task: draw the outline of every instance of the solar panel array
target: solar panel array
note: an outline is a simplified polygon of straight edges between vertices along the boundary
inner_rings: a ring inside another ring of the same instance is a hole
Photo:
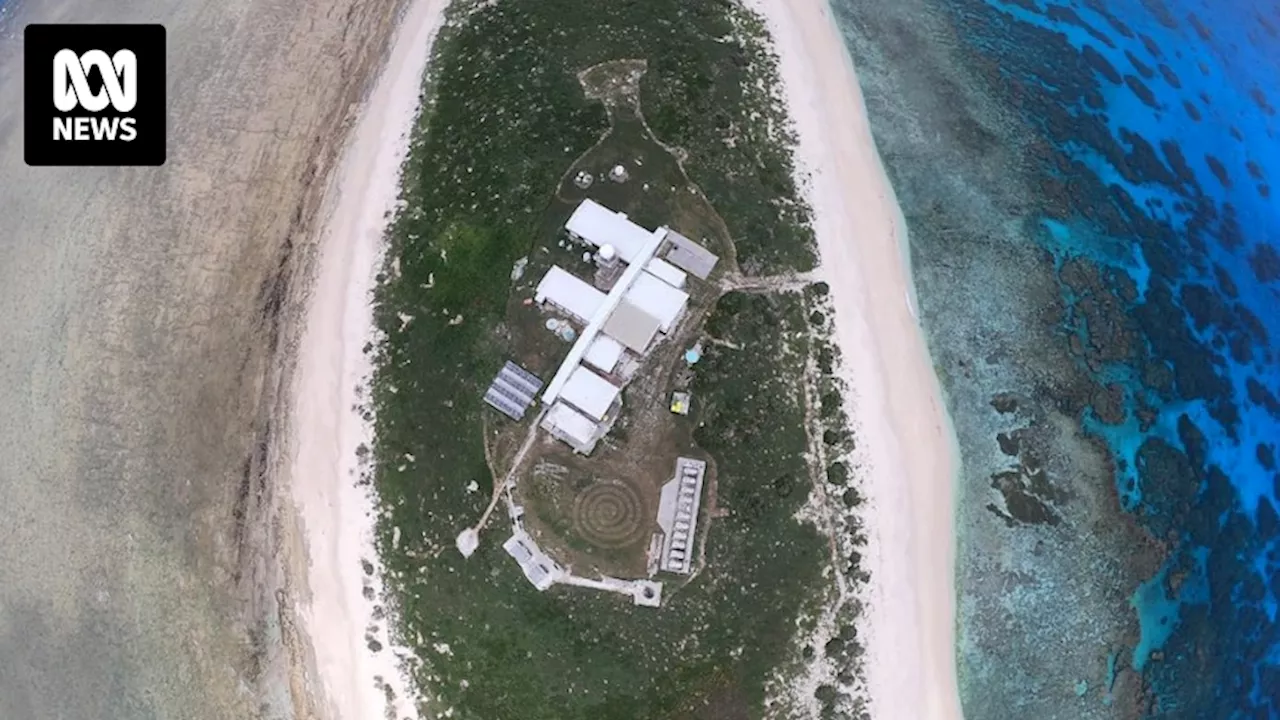
[[[516,421],[521,420],[544,384],[539,378],[513,362],[507,361],[487,390],[484,396],[484,402]]]

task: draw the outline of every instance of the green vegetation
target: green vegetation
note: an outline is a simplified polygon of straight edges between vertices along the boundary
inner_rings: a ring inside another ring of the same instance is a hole
[[[719,504],[731,514],[710,521],[706,569],[685,587],[669,582],[663,609],[634,608],[625,598],[583,591],[534,592],[499,546],[505,532],[492,523],[476,555],[464,560],[452,546],[456,533],[476,520],[493,484],[486,461],[481,394],[507,352],[511,264],[537,247],[552,247],[570,207],[554,196],[563,175],[609,126],[603,105],[585,98],[574,74],[606,59],[643,58],[650,64],[641,84],[641,110],[660,140],[685,150],[684,168],[723,217],[745,272],[804,270],[813,265],[813,247],[795,191],[780,108],[763,89],[776,85],[759,23],[728,0],[501,0],[458,13],[437,45],[427,103],[405,171],[404,209],[394,221],[388,267],[378,291],[377,324],[387,337],[375,351],[378,368],[373,390],[377,421],[374,474],[382,501],[381,546],[408,640],[424,661],[418,675],[433,711],[464,719],[599,720],[759,717],[768,674],[789,660],[797,619],[821,599],[828,544],[815,529],[792,519],[810,493],[803,384],[798,372],[813,352],[814,303],[804,294],[761,295],[733,293],[720,299],[707,324],[708,335],[725,342],[709,346],[695,380],[695,440],[715,457]]]

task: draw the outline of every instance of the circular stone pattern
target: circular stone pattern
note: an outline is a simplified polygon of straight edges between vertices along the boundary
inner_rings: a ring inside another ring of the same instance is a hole
[[[643,529],[642,524],[643,508],[641,500],[636,491],[627,484],[616,481],[596,482],[584,490],[575,498],[574,511],[575,526],[584,539],[597,546],[610,548],[625,546],[637,540]]]

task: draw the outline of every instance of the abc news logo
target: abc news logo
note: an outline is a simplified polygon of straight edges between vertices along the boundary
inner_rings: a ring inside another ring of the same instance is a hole
[[[161,25],[27,25],[24,40],[25,159],[28,165],[45,166],[163,165],[166,152],[165,31]]]

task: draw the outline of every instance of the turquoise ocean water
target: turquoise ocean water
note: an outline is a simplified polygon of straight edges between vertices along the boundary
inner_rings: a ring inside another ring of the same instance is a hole
[[[1008,0],[904,0],[899,3],[834,0],[833,6],[864,86],[876,139],[909,223],[915,274],[930,344],[961,442],[963,469],[958,495],[958,665],[967,719],[1014,718],[1280,718],[1280,191],[1280,2],[1257,0]]]

